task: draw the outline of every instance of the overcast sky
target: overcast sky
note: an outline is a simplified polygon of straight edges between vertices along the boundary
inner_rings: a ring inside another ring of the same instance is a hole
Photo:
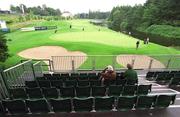
[[[98,10],[103,11],[109,11],[115,6],[130,5],[132,6],[136,4],[143,4],[147,1],[145,0],[0,0],[0,8],[3,10],[9,10],[11,4],[14,5],[24,4],[29,7],[36,6],[44,4],[47,6],[55,8],[59,8],[62,12],[65,11],[69,11],[73,13],[74,15],[75,13],[88,12],[90,10],[94,11]]]

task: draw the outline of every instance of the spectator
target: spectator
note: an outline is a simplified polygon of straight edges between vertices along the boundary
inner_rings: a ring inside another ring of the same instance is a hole
[[[82,31],[84,31],[84,27],[83,26]]]
[[[107,85],[109,85],[110,82],[114,82],[116,78],[116,73],[111,65],[109,65],[102,71],[101,75],[100,79],[101,77],[102,84]]]
[[[72,25],[70,25],[70,30],[72,27]]]
[[[147,37],[146,42],[147,45],[149,42],[149,37]]]
[[[140,48],[139,47],[140,41],[137,41],[136,44],[136,49]]]
[[[124,74],[124,78],[127,80],[138,80],[138,76],[136,71],[134,70],[133,69],[133,68],[131,64],[127,64],[128,71],[127,69]]]
[[[54,33],[57,33],[57,30],[55,30]]]

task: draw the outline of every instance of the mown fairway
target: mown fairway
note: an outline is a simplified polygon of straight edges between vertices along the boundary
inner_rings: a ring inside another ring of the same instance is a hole
[[[62,46],[69,50],[74,51],[76,50],[81,51],[89,55],[108,55],[131,54],[144,54],[148,55],[153,54],[180,54],[180,51],[177,50],[173,48],[170,48],[151,43],[148,45],[144,45],[142,41],[140,43],[140,47],[137,51],[135,48],[136,39],[118,32],[115,32],[104,27],[101,27],[90,24],[88,20],[70,20],[66,21],[34,21],[31,23],[23,24],[23,26],[48,26],[52,25],[52,26],[56,25],[58,26],[58,30],[56,34],[55,35],[54,30],[41,31],[27,32],[23,32],[19,30],[14,31],[8,34],[6,34],[7,38],[13,40],[8,42],[10,56],[8,60],[6,61],[6,65],[9,66],[16,64],[22,58],[18,56],[17,57],[17,53],[25,49],[44,45],[57,46]],[[72,29],[69,28],[70,24],[72,25]],[[83,26],[85,30],[83,32],[82,30]],[[107,60],[103,61],[107,63]],[[18,27],[17,23],[15,26]]]

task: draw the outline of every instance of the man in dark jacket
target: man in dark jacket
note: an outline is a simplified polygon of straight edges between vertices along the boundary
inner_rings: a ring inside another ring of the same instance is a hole
[[[124,74],[124,78],[127,80],[138,80],[138,76],[136,71],[134,70],[133,69],[133,68],[131,64],[127,64],[128,71],[127,69]]]

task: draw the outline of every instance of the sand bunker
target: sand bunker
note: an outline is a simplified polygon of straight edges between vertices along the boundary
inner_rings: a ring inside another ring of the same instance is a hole
[[[132,60],[134,60],[134,68],[137,69],[144,69],[142,68],[146,69],[149,68],[150,61],[153,60],[152,63],[151,69],[152,68],[165,68],[164,64],[163,64],[159,61],[155,59],[145,55],[119,55],[118,57],[117,55],[116,61],[123,66],[126,67],[127,63],[132,63]]]
[[[86,61],[87,57],[88,56],[84,53],[79,51],[75,51],[71,52],[72,51],[67,51],[65,48],[57,46],[42,46],[38,47],[27,49],[17,54],[20,56],[27,59],[51,59],[53,62],[53,67],[55,71],[66,70],[72,70],[72,60],[74,60],[74,66],[75,70],[77,68]],[[65,56],[71,56],[69,57],[63,57]],[[74,56],[79,56],[77,57],[72,57]],[[45,62],[48,64],[48,63],[46,60]],[[60,56],[62,57],[59,57]]]

